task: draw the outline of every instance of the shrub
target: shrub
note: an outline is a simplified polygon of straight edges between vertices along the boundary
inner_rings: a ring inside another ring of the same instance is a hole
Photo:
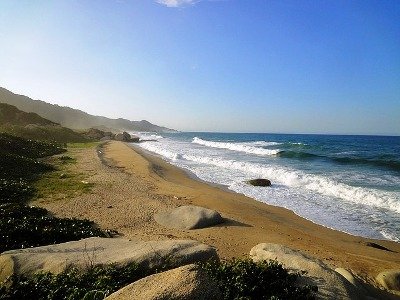
[[[0,154],[0,178],[14,179],[18,179],[22,178],[27,180],[32,181],[38,177],[39,175],[49,171],[54,170],[54,168],[50,165],[42,163],[34,159],[26,157],[13,154]]]
[[[30,186],[22,179],[18,180],[8,180],[0,178],[0,204],[4,203],[17,202],[22,202],[26,201],[32,197],[34,193],[34,189]]]
[[[268,261],[254,262],[249,259],[234,259],[229,261],[223,262],[210,261],[200,265],[210,277],[217,282],[224,299],[255,299],[259,300],[266,299],[314,299],[313,292],[318,288],[309,286],[297,286],[296,281],[301,275],[297,273],[291,273],[276,261]]]
[[[69,156],[63,155],[59,157],[59,159],[63,164],[76,162],[77,161],[73,158]]]
[[[18,155],[30,158],[39,158],[53,155],[62,153],[67,151],[55,143],[34,141],[25,139],[7,134],[3,133],[0,133],[0,153],[3,154],[7,153],[9,154],[18,153]]]
[[[96,236],[106,237],[109,235],[99,229],[94,227],[94,222],[87,220],[83,220],[64,218],[59,218],[48,216],[48,211],[42,208],[25,206],[20,204],[4,204],[0,206],[0,252],[12,249],[26,248],[65,242],[73,240],[78,240],[83,238]]]
[[[110,265],[101,265],[93,266],[86,270],[82,270],[72,267],[68,268],[60,274],[55,275],[48,272],[36,274],[29,277],[23,276],[12,276],[7,283],[0,288],[0,299],[47,299],[49,300],[68,299],[72,300],[77,299],[103,299],[108,295],[128,284],[146,276],[151,273],[140,268],[134,262],[124,266]]]

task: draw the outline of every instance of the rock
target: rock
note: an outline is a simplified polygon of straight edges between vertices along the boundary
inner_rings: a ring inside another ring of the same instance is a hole
[[[400,290],[400,270],[390,270],[379,273],[376,278],[376,281],[385,288],[389,290],[393,290],[399,292]]]
[[[390,251],[388,252],[393,252],[393,251],[383,246],[376,243],[371,242],[367,242],[365,245],[369,247],[375,248],[381,250]]]
[[[20,274],[31,274],[40,271],[49,271],[53,273],[59,273],[63,271],[67,265],[71,265],[84,268],[91,265],[115,263],[121,265],[135,261],[141,266],[146,267],[159,267],[165,265],[166,262],[171,263],[174,267],[205,260],[212,259],[218,259],[215,249],[211,247],[192,240],[169,240],[144,242],[140,241],[132,241],[120,238],[102,238],[94,237],[70,242],[46,246],[7,251],[0,254],[0,264],[1,276],[0,281],[13,273]],[[13,262],[13,267],[9,262]]]
[[[139,142],[140,138],[136,136],[131,136],[131,138],[129,142],[135,142],[135,143]]]
[[[126,132],[122,132],[124,133],[119,133],[115,135],[114,139],[118,141],[129,142],[139,142],[140,138],[136,136],[132,136],[128,133]]]
[[[266,179],[255,179],[247,181],[248,184],[255,186],[259,186],[264,187],[271,186],[271,184],[270,180]]]
[[[130,134],[124,131],[123,133],[119,133],[115,135],[115,140],[122,141],[130,141],[131,139],[131,138]]]
[[[15,267],[14,262],[12,258],[8,256],[4,256],[0,255],[0,284],[6,279],[13,274],[14,269]]]
[[[164,212],[156,214],[154,217],[157,223],[164,226],[171,228],[184,229],[190,230],[191,229],[197,229],[201,228],[208,227],[222,223],[224,221],[220,214],[216,211],[201,207],[195,206],[181,206],[169,212]]]
[[[106,298],[108,300],[123,300],[138,299],[139,294],[141,300],[171,300],[175,299],[184,300],[195,300],[222,299],[221,294],[215,282],[211,280],[204,271],[200,269],[196,264],[189,265],[152,275],[139,280],[119,290]]]
[[[299,279],[299,284],[306,284],[316,286],[318,286],[317,299],[358,299],[364,297],[363,292],[351,284],[341,275],[331,269],[320,260],[310,257],[296,250],[281,245],[269,243],[263,243],[257,245],[250,250],[250,255],[254,261],[268,260],[275,259],[288,269],[294,272],[306,271],[307,273]]]
[[[365,292],[367,291],[364,289],[362,281],[354,276],[351,272],[343,268],[336,268],[335,271],[336,272],[342,276],[349,282],[358,289]]]
[[[91,128],[86,132],[84,134],[85,136],[91,139],[95,140],[99,140],[105,136],[105,132],[95,128]]]

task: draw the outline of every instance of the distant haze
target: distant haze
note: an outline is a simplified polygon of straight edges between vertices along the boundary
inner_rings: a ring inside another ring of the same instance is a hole
[[[133,120],[147,120],[156,124],[185,131],[368,134],[400,135],[400,1],[295,1],[255,0],[249,1],[223,0],[69,1],[26,1],[2,0],[0,6],[0,86],[19,94],[52,103],[79,109],[94,115]]]

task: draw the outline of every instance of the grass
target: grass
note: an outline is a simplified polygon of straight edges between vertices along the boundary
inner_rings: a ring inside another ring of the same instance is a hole
[[[77,149],[88,148],[93,148],[97,146],[101,142],[80,142],[78,143],[67,143],[67,148],[70,149],[74,149],[79,148]]]
[[[68,144],[67,152],[62,155],[48,158],[47,161],[56,169],[52,172],[44,173],[35,183],[34,186],[36,192],[34,200],[45,199],[48,201],[55,201],[79,196],[85,193],[91,192],[94,184],[87,181],[87,175],[83,173],[78,173],[76,169],[73,168],[77,161],[74,154],[75,150],[90,148],[95,146],[99,143],[76,143],[72,144]]]
[[[63,173],[75,161],[72,157],[64,155],[46,160],[47,164],[43,160],[44,156],[64,153],[66,150],[57,145],[29,140],[0,133],[0,252],[12,249],[25,248],[64,242],[94,236],[110,236],[106,233],[95,227],[93,221],[51,217],[46,209],[26,206],[26,203],[39,195],[61,197],[70,196],[89,191],[92,185],[84,182],[82,173],[77,175],[71,173],[67,174]]]
[[[70,169],[68,163],[72,164],[77,161],[74,159],[70,159],[67,164],[64,160],[59,160],[54,163],[56,169],[55,171],[43,174],[33,185],[36,191],[35,195],[33,200],[44,199],[53,201],[68,198],[76,197],[85,193],[90,193],[94,185],[94,184],[86,181],[86,175],[82,173],[76,173]]]

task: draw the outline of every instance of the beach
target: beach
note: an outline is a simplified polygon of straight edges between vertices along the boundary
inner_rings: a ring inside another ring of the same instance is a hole
[[[217,186],[213,186],[193,178],[184,171],[170,164],[158,157],[145,152],[137,146],[114,141],[110,141],[97,148],[72,149],[72,153],[77,159],[77,163],[70,170],[85,174],[87,182],[94,184],[92,192],[75,197],[62,200],[41,199],[34,203],[46,208],[58,217],[68,217],[85,218],[92,220],[101,228],[115,230],[124,237],[134,240],[192,239],[215,247],[221,258],[247,257],[251,248],[260,243],[264,242],[281,244],[299,250],[323,261],[332,268],[341,267],[352,271],[360,276],[366,281],[374,284],[372,280],[380,271],[400,268],[400,243],[384,240],[374,240],[351,235],[324,227],[307,220],[286,209],[265,204]],[[195,230],[182,230],[165,228],[155,222],[153,217],[155,213],[165,211],[182,205],[195,205],[217,210],[226,221],[218,226]],[[377,244],[389,250],[384,250],[371,246]]]

